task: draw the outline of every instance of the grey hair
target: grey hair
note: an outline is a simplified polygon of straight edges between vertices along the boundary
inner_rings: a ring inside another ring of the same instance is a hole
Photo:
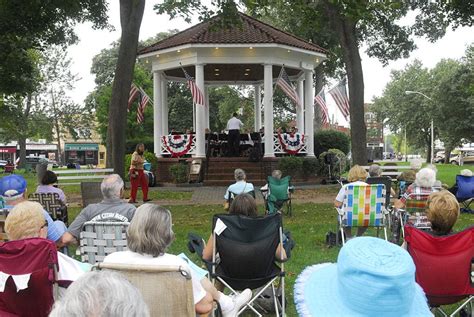
[[[281,170],[273,170],[272,173],[272,177],[276,179],[281,179],[282,175],[282,174]]]
[[[109,198],[107,199],[116,198],[120,198],[120,193],[124,186],[124,183],[121,177],[117,174],[112,174],[105,177],[104,178],[101,184],[101,191],[104,198]]]
[[[127,243],[129,249],[134,252],[141,254],[147,254],[156,257],[162,255],[167,249],[174,239],[174,234],[172,230],[172,217],[170,211],[165,208],[158,205],[146,203],[136,209],[134,216],[128,228]]]
[[[424,187],[428,188],[434,186],[436,181],[436,175],[435,171],[429,168],[423,168],[418,172],[416,174],[415,184],[420,187]]]
[[[415,160],[410,161],[410,168],[414,170],[419,170],[422,166],[422,161],[418,159],[413,159]]]
[[[237,169],[235,169],[234,173],[234,177],[236,181],[240,181],[245,179],[246,175],[244,170],[239,168]]]
[[[370,177],[377,177],[381,175],[381,170],[380,166],[376,164],[371,164],[368,170],[368,172]]]
[[[139,290],[120,274],[115,272],[107,271],[92,271],[84,274],[68,288],[63,298],[55,303],[52,311],[49,316],[52,317],[60,317],[64,316],[75,317],[91,316],[98,317],[113,317],[117,316],[150,317],[149,310]]]
[[[464,169],[460,171],[460,175],[465,176],[473,176],[473,172],[471,170],[467,169]]]

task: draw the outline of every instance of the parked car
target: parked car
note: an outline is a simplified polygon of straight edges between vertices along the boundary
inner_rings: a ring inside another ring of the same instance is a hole
[[[4,168],[7,163],[7,161],[5,160],[0,160],[0,168]]]
[[[463,162],[463,164],[474,164],[474,151],[470,152],[468,152],[464,153],[462,158]],[[450,163],[455,165],[459,165],[460,163],[460,155],[455,155],[457,156],[452,156],[450,159]]]
[[[433,160],[435,164],[436,163],[444,163],[445,157],[445,152],[443,151],[438,151],[435,156]]]

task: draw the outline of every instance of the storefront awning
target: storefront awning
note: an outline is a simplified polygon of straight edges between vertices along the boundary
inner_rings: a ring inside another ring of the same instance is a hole
[[[79,143],[67,144],[66,142],[65,147],[65,151],[98,151],[99,149],[99,145],[97,144],[85,144]]]
[[[0,153],[16,153],[16,147],[1,147],[0,149]]]

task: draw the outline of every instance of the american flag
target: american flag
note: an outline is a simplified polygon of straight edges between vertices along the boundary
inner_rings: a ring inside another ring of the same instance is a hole
[[[130,111],[131,106],[136,98],[139,94],[139,88],[133,83],[132,82],[131,89],[129,95],[127,111]]]
[[[319,105],[319,106],[321,110],[321,115],[322,123],[329,123],[329,119],[328,108],[325,99],[324,88],[315,96],[314,100],[314,104]]]
[[[139,93],[140,95],[139,103],[137,107],[137,122],[138,124],[142,124],[144,121],[144,115],[145,109],[149,101],[151,100],[149,96],[148,96],[141,88]]]
[[[279,86],[288,97],[299,106],[301,107],[301,102],[295,89],[292,85],[288,76],[285,70],[284,71],[284,66],[282,66],[279,77],[278,78],[275,85]]]
[[[204,96],[202,92],[196,84],[196,83],[193,77],[192,77],[186,72],[184,68],[182,68],[184,74],[187,81],[188,88],[192,91],[191,92],[193,98],[193,102],[196,104],[203,105],[205,104],[204,100]]]
[[[346,81],[345,79],[340,82],[333,89],[329,90],[329,92],[333,98],[337,105],[339,109],[346,119],[347,120],[348,120],[350,116],[349,105],[349,100],[346,89]]]

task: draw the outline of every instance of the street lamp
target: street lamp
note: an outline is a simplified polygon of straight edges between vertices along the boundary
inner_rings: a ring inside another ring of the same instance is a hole
[[[431,149],[430,158],[429,162],[431,163],[433,162],[434,152],[434,123],[432,118],[431,123]],[[430,100],[431,101],[433,101],[433,99],[422,93],[417,91],[405,91],[405,94],[408,95],[413,94],[417,94],[422,96]]]

